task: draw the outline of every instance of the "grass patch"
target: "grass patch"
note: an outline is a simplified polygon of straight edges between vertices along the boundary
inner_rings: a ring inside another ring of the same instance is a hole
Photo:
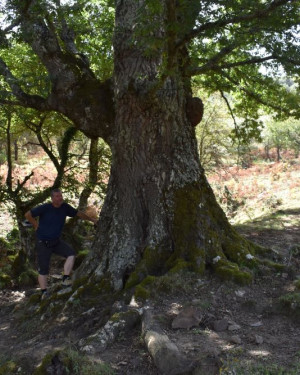
[[[284,295],[279,298],[279,301],[282,307],[287,309],[289,312],[298,316],[300,315],[300,292],[296,291],[298,292],[292,292]]]
[[[56,352],[47,354],[41,364],[33,373],[33,375],[42,375],[52,373],[51,367],[55,367],[55,363],[61,362],[64,368],[64,374],[81,375],[114,375],[115,373],[113,369],[107,364],[103,362],[89,359],[88,357],[77,351],[72,349],[67,349],[66,351]]]
[[[16,374],[17,372],[17,364],[15,362],[11,361],[8,361],[1,365],[0,366],[0,375],[9,375]]]
[[[70,349],[66,351],[67,358],[70,362],[72,370],[71,374],[78,375],[114,375],[114,370],[107,364],[103,362],[99,362],[91,361],[88,357],[83,355],[77,351]]]
[[[146,298],[154,299],[159,298],[163,295],[176,294],[189,294],[194,292],[197,287],[197,277],[199,280],[199,274],[184,269],[177,272],[169,272],[164,275],[155,277],[151,276],[148,277],[136,287],[136,291],[139,297],[148,299]]]

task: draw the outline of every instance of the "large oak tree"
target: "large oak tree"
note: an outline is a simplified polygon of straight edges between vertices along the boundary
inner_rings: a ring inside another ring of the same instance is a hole
[[[255,127],[257,106],[267,106],[280,115],[299,115],[294,96],[278,85],[268,72],[278,68],[295,77],[299,70],[299,28],[299,0],[242,0],[238,1],[216,0],[132,0],[67,2],[35,0],[9,0],[5,9],[7,15],[1,35],[2,50],[0,64],[3,87],[1,91],[2,103],[33,108],[40,111],[57,111],[72,120],[76,127],[92,138],[102,137],[109,145],[112,153],[112,164],[106,199],[102,209],[98,228],[92,251],[78,273],[92,275],[95,279],[108,278],[115,289],[136,284],[149,274],[158,274],[185,267],[201,273],[208,263],[221,275],[244,281],[251,280],[251,274],[237,265],[252,266],[256,247],[239,236],[231,226],[217,203],[199,162],[194,127],[201,118],[202,110],[201,100],[192,97],[192,85],[194,81],[207,90],[235,93],[237,107],[231,111],[244,111],[245,127]],[[39,62],[44,68],[44,85],[26,85],[28,77],[15,75],[5,59],[6,48],[14,48],[14,43],[26,43]],[[263,74],[258,68],[262,64],[267,68]],[[109,61],[113,61],[113,70],[109,69]]]

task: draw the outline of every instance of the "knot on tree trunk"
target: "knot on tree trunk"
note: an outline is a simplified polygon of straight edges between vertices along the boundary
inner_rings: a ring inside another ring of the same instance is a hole
[[[204,111],[204,107],[203,103],[201,99],[197,97],[189,97],[187,98],[186,111],[187,117],[193,127],[195,127],[202,119]]]

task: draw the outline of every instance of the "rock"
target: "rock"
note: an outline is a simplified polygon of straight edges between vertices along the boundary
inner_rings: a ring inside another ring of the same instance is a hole
[[[81,314],[83,316],[90,315],[95,311],[95,307],[92,307],[92,308],[86,311]]]
[[[241,338],[237,335],[235,335],[231,337],[230,340],[232,343],[237,344],[241,344],[242,342]]]
[[[227,320],[225,319],[220,319],[222,320],[218,320],[214,322],[213,323],[213,330],[217,332],[225,331],[228,327],[229,324]]]
[[[175,329],[179,328],[188,329],[192,327],[198,326],[201,320],[201,315],[199,311],[195,307],[191,306],[186,308],[185,308],[181,311],[179,313],[172,323],[172,328]]]
[[[243,297],[245,295],[245,291],[241,290],[237,290],[239,291],[235,291],[235,295],[239,297]]]
[[[57,295],[61,296],[62,295],[67,294],[72,292],[72,287],[70,286],[71,287],[67,287],[62,289],[57,292]]]
[[[87,345],[83,347],[82,346],[81,351],[86,353],[89,354],[94,354],[95,352],[95,350],[93,346],[91,345]]]
[[[116,364],[119,366],[125,366],[129,363],[126,361],[122,361]]]
[[[228,326],[228,330],[231,331],[235,331],[241,329],[241,326],[237,324],[232,324]]]
[[[255,343],[258,345],[262,344],[264,341],[262,336],[256,335],[255,336]]]
[[[128,308],[123,301],[115,301],[113,305],[112,306],[112,313],[120,312],[124,312],[128,310]]]
[[[251,327],[259,327],[263,325],[264,324],[260,321],[250,324]]]
[[[61,314],[57,317],[56,321],[62,324],[63,323],[67,321],[68,319],[68,317],[62,313],[63,314]]]

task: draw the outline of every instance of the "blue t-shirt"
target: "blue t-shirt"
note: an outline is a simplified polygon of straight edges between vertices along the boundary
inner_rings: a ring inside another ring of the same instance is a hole
[[[43,204],[30,210],[33,217],[39,216],[39,225],[37,231],[37,235],[38,239],[43,240],[51,240],[58,239],[60,236],[67,216],[72,217],[76,216],[78,211],[74,208],[68,204],[64,202],[60,207],[55,207],[50,203]]]

